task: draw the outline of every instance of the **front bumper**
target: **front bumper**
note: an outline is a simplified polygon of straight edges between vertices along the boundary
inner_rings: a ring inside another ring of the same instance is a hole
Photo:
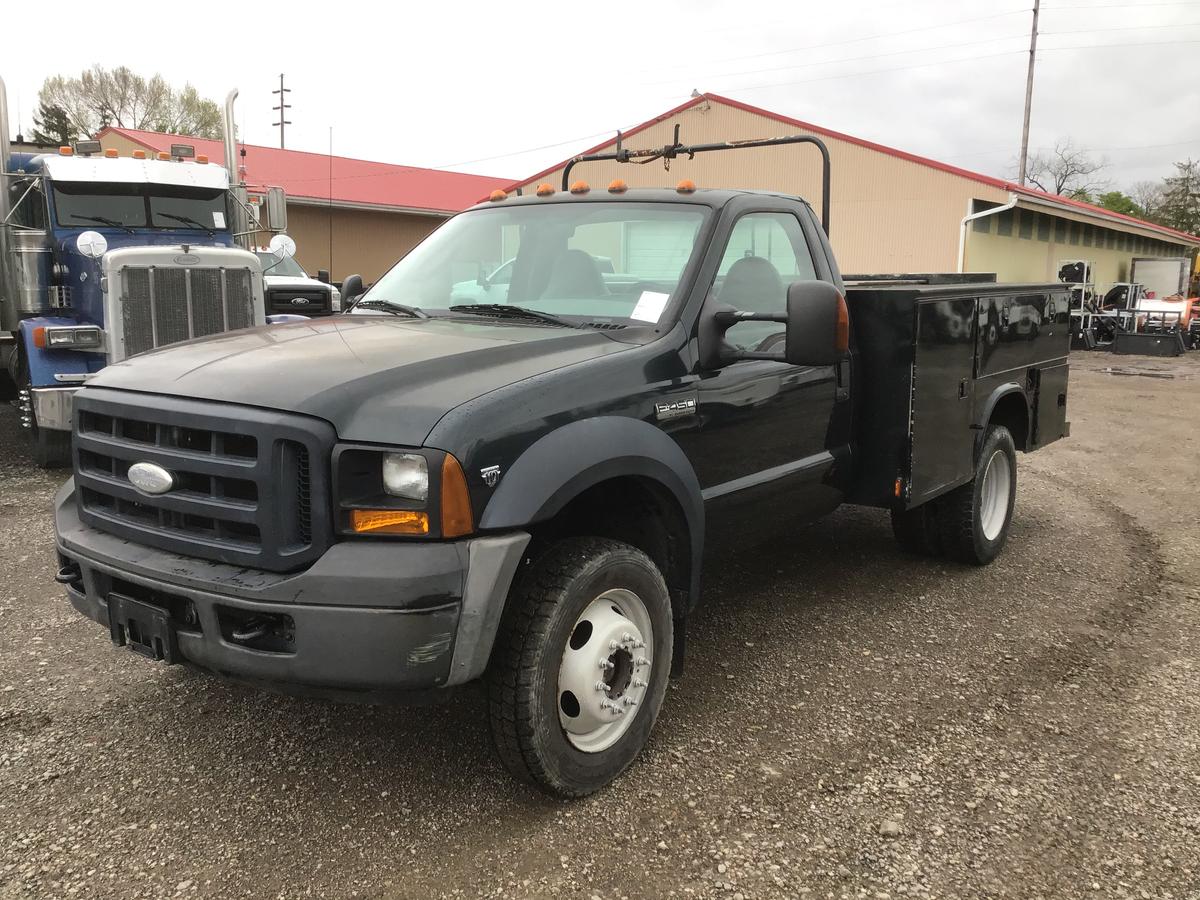
[[[170,622],[172,652],[166,656],[228,677],[300,692],[367,694],[415,691],[463,683],[479,676],[486,666],[507,593],[530,536],[523,531],[452,542],[411,544],[389,541],[338,542],[309,568],[297,573],[274,573],[220,564],[145,547],[84,525],[77,516],[73,481],[66,482],[56,498],[55,517],[60,570],[70,602],[83,615],[111,629],[114,640],[124,641],[122,629],[110,622],[110,604],[120,611],[132,603]]]
[[[73,403],[78,387],[33,388],[30,391],[30,404],[38,427],[42,429],[64,431],[70,431],[72,427]]]

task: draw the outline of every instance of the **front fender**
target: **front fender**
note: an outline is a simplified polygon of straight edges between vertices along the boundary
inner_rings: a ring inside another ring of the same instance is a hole
[[[678,445],[658,427],[630,417],[606,416],[581,420],[561,427],[537,440],[516,460],[485,507],[479,523],[482,530],[522,528],[551,519],[582,492],[606,480],[626,476],[644,477],[664,487],[677,501],[687,522],[691,565],[688,607],[694,606],[699,594],[699,571],[704,539],[704,509],[700,486],[692,466]]]
[[[18,339],[23,356],[29,368],[31,387],[61,387],[63,383],[56,379],[55,375],[85,375],[103,368],[105,358],[103,354],[71,349],[36,348],[34,341],[34,329],[44,326],[72,326],[80,324],[72,318],[47,316],[25,319],[20,322],[18,328]]]

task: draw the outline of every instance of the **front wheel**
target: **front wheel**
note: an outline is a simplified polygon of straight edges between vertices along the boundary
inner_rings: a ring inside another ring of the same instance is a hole
[[[943,552],[961,562],[979,565],[990,563],[1002,550],[1007,539],[1015,503],[1016,489],[1016,451],[1010,432],[1004,426],[989,426],[976,456],[975,471],[972,481],[950,492],[937,502]]]
[[[67,431],[48,429],[39,426],[33,404],[31,378],[27,362],[22,357],[18,363],[17,390],[17,403],[22,419],[22,426],[31,439],[31,448],[35,463],[39,468],[48,469],[65,468],[71,466],[72,456],[71,432]]]
[[[502,762],[516,776],[558,796],[581,797],[608,785],[634,761],[646,744],[664,698],[672,658],[673,627],[669,594],[661,573],[646,555],[630,545],[602,538],[571,538],[556,544],[522,573],[507,606],[488,675],[491,730]]]

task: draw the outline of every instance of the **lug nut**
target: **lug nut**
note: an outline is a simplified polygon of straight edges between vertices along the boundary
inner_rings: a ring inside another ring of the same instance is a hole
[[[634,665],[639,668],[649,665],[649,660],[644,657],[639,657],[635,660]]]
[[[608,689],[608,685],[603,681],[597,681],[595,684],[595,690],[599,692],[603,692]]]
[[[602,659],[599,663],[599,668],[603,670],[609,670],[614,668],[614,663],[609,659]]]

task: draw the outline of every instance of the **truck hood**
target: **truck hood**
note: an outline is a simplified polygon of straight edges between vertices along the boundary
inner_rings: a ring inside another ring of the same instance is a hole
[[[353,315],[245,330],[178,344],[106,367],[89,385],[241,404],[308,414],[331,422],[342,439],[419,447],[444,413],[487,392],[539,374],[631,348],[599,331],[445,318],[407,319],[390,316]]]
[[[329,290],[332,286],[314,278],[295,276],[264,274],[264,282],[268,288],[296,288]]]

